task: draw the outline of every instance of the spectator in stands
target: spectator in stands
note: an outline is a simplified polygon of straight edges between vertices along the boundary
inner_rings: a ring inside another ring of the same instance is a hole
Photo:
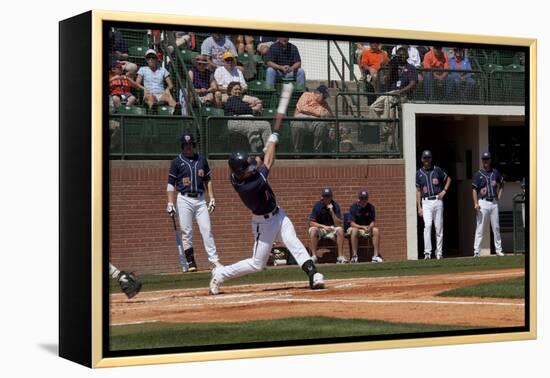
[[[268,85],[274,86],[277,80],[283,78],[289,79],[292,78],[296,80],[296,85],[299,87],[305,87],[305,72],[301,66],[301,58],[298,50],[296,46],[288,42],[289,38],[283,37],[285,38],[277,38],[276,42],[272,44],[267,53],[267,65],[266,80]]]
[[[374,103],[369,106],[369,117],[374,118],[389,118],[393,119],[397,117],[396,108],[400,102],[405,102],[407,97],[414,89],[418,79],[416,68],[408,62],[408,52],[406,47],[401,47],[397,49],[397,55],[388,63],[388,74],[386,78],[386,85],[389,90],[388,95],[379,96]],[[396,147],[395,140],[396,122],[384,122],[381,128],[383,139],[386,139],[386,148],[393,149]]]
[[[442,89],[446,82],[448,76],[448,72],[436,70],[449,70],[449,65],[448,56],[443,50],[442,46],[437,45],[424,55],[423,65],[424,69],[429,70],[424,72],[424,94],[429,101],[432,93],[432,86]]]
[[[121,63],[115,63],[112,68],[112,73],[109,78],[109,94],[111,98],[115,113],[124,101],[128,106],[132,106],[136,102],[136,98],[132,92],[132,87],[138,88],[143,90],[144,88],[123,74],[123,67]]]
[[[295,121],[291,121],[291,133],[295,152],[302,152],[303,146],[304,132],[312,133],[314,137],[313,152],[322,152],[328,140],[328,130],[330,127],[329,122],[325,122],[315,121],[314,119],[329,117],[334,117],[334,114],[326,100],[329,96],[328,88],[324,85],[320,85],[314,92],[304,92],[298,101],[295,112],[294,117],[306,118],[313,120]]]
[[[422,63],[418,49],[413,45],[396,45],[392,50],[391,56],[394,57],[397,55],[397,50],[401,47],[403,47],[407,49],[408,54],[409,58],[408,57],[407,62],[417,68],[422,67]]]
[[[246,52],[247,53],[252,55],[255,53],[254,44],[254,36],[248,35],[237,35],[237,50],[238,54],[242,54]]]
[[[321,194],[321,199],[315,204],[309,217],[309,233],[312,258],[315,264],[318,258],[317,253],[318,240],[325,239],[336,241],[338,253],[337,264],[348,262],[343,253],[344,239],[344,235],[342,217],[339,204],[333,200],[333,194],[331,188],[323,188]]]
[[[228,130],[244,135],[248,139],[252,152],[260,152],[263,147],[267,145],[267,141],[271,133],[271,127],[269,121],[249,120],[244,119],[242,120],[228,120]],[[251,107],[247,102],[243,101],[242,94],[242,89],[239,82],[231,82],[227,88],[229,96],[224,106],[224,116],[247,117],[253,117],[253,113],[260,113],[262,109],[261,102]]]
[[[217,88],[213,72],[208,67],[208,60],[206,56],[200,55],[194,59],[194,65],[188,73],[189,74],[189,78],[197,94],[201,104],[215,103],[215,95]]]
[[[228,96],[227,87],[232,82],[239,82],[242,92],[245,92],[248,87],[243,75],[242,71],[237,68],[237,61],[235,56],[230,51],[226,51],[223,55],[223,66],[216,69],[214,76],[217,87],[217,90],[215,94],[215,99],[217,106],[221,107],[227,100]],[[261,107],[261,100],[256,97],[244,95],[243,100],[253,107],[260,105]]]
[[[147,66],[140,67],[138,72],[136,81],[139,86],[143,83],[144,91],[144,100],[148,107],[149,111],[153,111],[154,107],[160,102],[165,102],[175,110],[178,104],[172,96],[171,91],[173,88],[173,84],[168,71],[163,67],[158,67],[158,58],[156,52],[150,48],[145,55]]]
[[[134,63],[128,61],[129,57],[128,43],[124,39],[122,33],[118,31],[114,31],[110,33],[110,49],[111,47],[110,56],[111,66],[117,63],[121,63],[124,70],[130,78],[134,79],[137,72],[137,65]]]
[[[372,84],[377,93],[380,89],[379,72],[382,67],[387,64],[389,60],[387,52],[380,49],[380,43],[369,43],[369,49],[364,49],[360,59],[359,66],[365,79]]]
[[[237,56],[237,51],[234,45],[228,37],[222,34],[218,33],[212,33],[210,37],[206,38],[203,42],[201,48],[201,55],[207,56],[209,60],[209,70],[215,71],[219,67],[223,67],[224,63],[224,52],[231,52],[233,56]]]
[[[449,59],[449,70],[470,71],[465,73],[457,72],[451,72],[449,76],[449,81],[447,85],[447,97],[452,98],[456,98],[463,95],[465,99],[473,99],[475,87],[476,84],[471,72],[472,68],[470,61],[464,54],[464,50],[461,48],[454,48],[454,56]]]
[[[351,263],[355,263],[358,262],[358,252],[359,238],[371,238],[373,241],[374,249],[374,253],[372,258],[372,262],[383,262],[383,260],[379,253],[379,229],[375,225],[375,208],[368,200],[368,191],[361,191],[358,195],[358,199],[350,208],[350,226],[347,230],[347,235],[350,236],[352,253]]]
[[[254,42],[257,47],[257,51],[260,55],[265,56],[270,48],[277,39],[278,38],[266,36],[256,36]]]

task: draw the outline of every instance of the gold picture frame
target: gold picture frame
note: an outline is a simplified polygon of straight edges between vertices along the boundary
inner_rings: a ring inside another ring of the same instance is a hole
[[[60,79],[60,255],[60,356],[93,368],[275,356],[445,345],[535,339],[537,335],[536,300],[537,246],[536,242],[537,226],[536,212],[537,196],[536,156],[537,150],[537,43],[535,39],[373,28],[332,25],[302,24],[223,19],[217,18],[119,12],[93,10],[82,15],[60,22],[60,73],[66,70],[72,74]],[[525,107],[529,123],[529,205],[529,250],[527,271],[528,305],[525,331],[438,337],[429,337],[307,345],[162,354],[132,354],[116,357],[106,357],[104,351],[108,325],[105,321],[105,273],[106,237],[104,195],[109,179],[105,171],[104,99],[105,71],[105,26],[109,23],[126,23],[220,28],[224,29],[253,30],[321,35],[376,38],[521,47],[528,49],[528,91]],[[86,155],[85,161],[90,163],[89,169],[75,175],[70,157]],[[75,85],[71,80],[77,76],[84,87],[76,90],[88,91],[90,94],[76,100],[70,98]],[[76,180],[90,186],[85,192],[85,201],[71,185]],[[78,42],[85,52],[70,62],[66,61],[71,54],[71,49]],[[82,219],[77,222],[71,212],[75,206],[83,211]],[[80,130],[69,131],[75,122],[85,122]],[[76,150],[79,145],[88,147],[83,150]],[[77,75],[89,75],[85,79]],[[69,64],[80,67],[68,68]]]

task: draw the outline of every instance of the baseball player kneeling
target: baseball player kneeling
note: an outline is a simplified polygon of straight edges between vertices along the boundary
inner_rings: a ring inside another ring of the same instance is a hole
[[[309,227],[310,244],[313,261],[317,262],[317,251],[318,241],[322,239],[328,239],[336,241],[338,253],[336,264],[347,263],[348,261],[343,254],[344,238],[344,234],[342,218],[339,204],[333,200],[333,194],[331,188],[323,188],[321,194],[321,199],[315,204],[309,217]]]
[[[269,137],[263,162],[253,159],[245,152],[237,152],[232,154],[228,161],[229,166],[232,173],[230,179],[232,185],[245,206],[252,211],[252,229],[255,242],[254,243],[252,257],[227,266],[217,267],[213,270],[209,288],[212,295],[219,294],[220,285],[230,279],[263,270],[267,263],[270,256],[273,243],[276,240],[282,241],[309,278],[309,288],[314,289],[324,288],[324,276],[319,273],[301,241],[297,238],[294,226],[282,208],[278,206],[274,192],[268,182],[268,176],[275,160],[275,150],[278,139],[278,134],[274,133]]]
[[[384,262],[379,252],[379,248],[380,236],[378,227],[375,226],[375,207],[368,200],[368,191],[362,191],[358,193],[358,201],[351,205],[350,210],[350,226],[347,231],[351,241],[352,253],[351,263],[358,263],[358,250],[359,238],[372,238],[374,249],[374,253],[371,261],[374,263]]]

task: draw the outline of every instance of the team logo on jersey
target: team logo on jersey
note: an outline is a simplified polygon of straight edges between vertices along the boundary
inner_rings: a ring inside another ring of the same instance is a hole
[[[197,171],[199,172],[197,173],[199,177],[204,177],[204,171],[205,170],[201,169]]]
[[[190,177],[186,177],[182,178],[182,181],[183,185],[188,186],[191,184],[191,181]]]
[[[433,178],[432,180],[432,184],[434,185],[438,185],[439,184],[439,180],[437,178]]]
[[[494,179],[493,181],[492,179],[491,184],[493,187],[496,187],[497,183]]]
[[[428,187],[426,186],[423,187],[423,192],[426,193],[428,192]]]
[[[482,195],[486,195],[487,191],[487,189],[488,188],[485,187],[481,188],[480,193]]]

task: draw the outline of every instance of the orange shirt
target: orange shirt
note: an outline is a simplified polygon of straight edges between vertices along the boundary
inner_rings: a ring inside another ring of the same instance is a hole
[[[309,115],[313,115],[319,117],[325,117],[331,115],[330,107],[325,103],[319,103],[316,99],[316,95],[312,92],[305,92],[299,99],[296,106],[295,115],[302,114]]]
[[[360,67],[370,67],[376,69],[380,69],[381,66],[389,61],[387,52],[382,50],[374,51],[370,49],[365,49],[361,56]]]
[[[116,95],[129,94],[131,93],[132,85],[131,83],[125,75],[117,76],[114,75],[110,77],[110,90],[109,95]]]
[[[427,69],[437,68],[444,69],[449,69],[449,64],[447,55],[444,51],[442,56],[438,57],[436,56],[434,51],[433,48],[430,51],[425,54],[423,63],[423,67]]]

